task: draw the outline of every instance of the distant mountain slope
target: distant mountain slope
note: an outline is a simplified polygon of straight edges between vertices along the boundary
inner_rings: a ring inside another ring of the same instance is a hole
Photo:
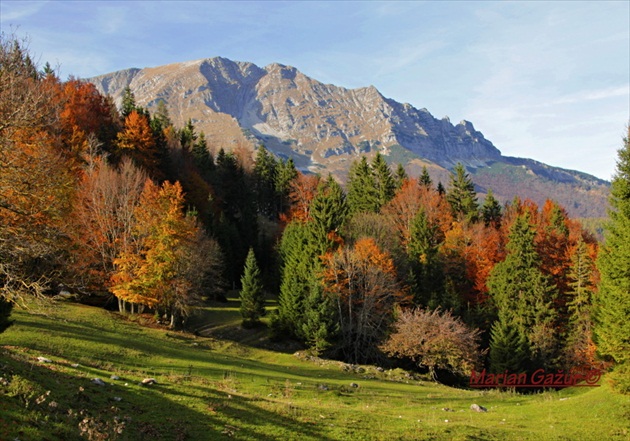
[[[153,111],[160,100],[164,101],[175,124],[182,127],[191,118],[198,130],[204,131],[209,144],[215,152],[220,148],[231,149],[238,145],[252,148],[261,143],[279,156],[294,158],[299,168],[321,173],[331,173],[343,180],[351,163],[362,154],[371,156],[377,151],[383,152],[391,163],[403,163],[411,175],[416,175],[425,164],[436,181],[448,182],[448,170],[459,162],[465,164],[482,193],[490,187],[501,200],[510,200],[516,195],[542,203],[547,196],[558,200],[574,217],[604,217],[608,187],[606,182],[585,174],[547,166],[532,160],[503,157],[498,149],[466,120],[454,125],[446,118],[438,120],[425,109],[420,109],[385,98],[373,86],[351,90],[313,80],[292,67],[276,64],[261,68],[251,63],[237,62],[217,57],[151,68],[125,70],[89,79],[103,92],[112,96],[120,103],[125,87],[130,86],[139,104]]]

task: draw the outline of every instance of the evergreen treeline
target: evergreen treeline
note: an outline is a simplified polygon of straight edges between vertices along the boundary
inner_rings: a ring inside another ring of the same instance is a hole
[[[277,298],[278,308],[269,317],[273,337],[295,339],[314,351],[354,362],[378,361],[389,354],[431,370],[437,368],[465,373],[485,362],[492,372],[518,372],[540,368],[549,369],[591,368],[596,362],[596,350],[622,366],[627,364],[628,273],[618,269],[628,262],[628,143],[622,151],[619,172],[613,183],[613,209],[606,245],[598,260],[598,242],[552,200],[541,207],[518,198],[502,207],[490,191],[481,202],[465,167],[458,163],[446,188],[439,182],[436,186],[425,168],[419,179],[409,178],[401,166],[394,173],[381,154],[360,158],[351,166],[345,191],[333,178],[300,173],[291,160],[278,159],[262,145],[252,153],[211,146],[190,120],[181,129],[173,125],[162,101],[153,114],[138,104],[128,88],[119,110],[90,83],[72,79],[62,83],[50,69],[39,72],[20,42],[3,37],[0,58],[0,198],[0,330],[9,324],[10,307],[26,295],[55,295],[60,284],[86,296],[114,297],[121,313],[153,312],[172,326],[180,326],[204,299],[221,299],[229,289],[240,289],[244,324],[255,325],[265,313],[264,294]],[[597,306],[593,342],[593,304]]]

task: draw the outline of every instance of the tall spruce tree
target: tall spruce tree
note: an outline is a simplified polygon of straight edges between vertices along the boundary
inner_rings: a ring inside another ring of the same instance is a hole
[[[520,367],[522,371],[528,368],[542,367],[549,368],[557,366],[559,351],[559,343],[555,328],[557,316],[554,306],[557,298],[557,290],[548,277],[540,270],[541,260],[536,250],[534,241],[536,232],[530,224],[529,214],[524,214],[517,218],[511,228],[506,248],[508,252],[504,261],[495,265],[488,280],[489,291],[500,321],[497,325],[496,336],[491,337],[490,348],[491,360],[493,352],[502,351],[507,341],[511,341],[515,350],[520,350],[522,341],[526,341],[528,362]],[[501,370],[501,365],[490,366],[496,371]],[[507,330],[505,326],[514,327],[515,331]],[[506,361],[497,355],[495,359]],[[511,335],[516,331],[516,336]]]
[[[478,219],[479,213],[478,201],[475,190],[474,185],[463,164],[458,163],[451,174],[449,188],[446,195],[448,203],[449,201],[454,218],[461,222],[474,222]]]
[[[433,309],[441,306],[446,307],[441,302],[442,293],[444,289],[444,274],[438,251],[438,243],[436,236],[439,226],[431,225],[424,209],[420,207],[411,224],[409,244],[407,248],[410,265],[410,272],[409,283],[412,288],[416,304],[429,307]]]
[[[630,392],[630,229],[630,126],[623,146],[618,152],[617,168],[611,184],[609,220],[605,229],[605,240],[598,257],[597,264],[601,277],[598,294],[595,301],[594,333],[599,352],[602,356],[611,358],[617,364],[615,378],[618,389],[626,393]]]
[[[488,192],[481,210],[481,216],[486,226],[492,226],[496,228],[500,226],[502,218],[502,210],[501,206],[498,201],[495,197],[491,189]]]
[[[404,182],[408,179],[408,175],[403,165],[399,163],[396,170],[394,177],[396,188],[397,190],[401,188]]]
[[[250,248],[247,255],[245,262],[244,272],[241,278],[241,282],[240,301],[241,301],[240,312],[243,319],[243,325],[247,327],[255,325],[259,323],[261,318],[265,313],[265,304],[261,273],[259,268],[257,262],[253,248]]]
[[[366,157],[364,155],[360,161],[353,163],[349,171],[348,184],[348,192],[347,196],[348,204],[351,213],[370,212],[377,212],[380,207],[379,202],[379,197],[373,173]]]
[[[378,205],[377,211],[394,197],[396,189],[396,183],[389,166],[385,160],[384,156],[379,152],[377,152],[372,162],[371,166],[376,192],[377,205]]]
[[[427,166],[423,166],[421,174],[419,178],[419,183],[427,188],[432,187],[433,183],[431,178],[428,172]]]
[[[278,164],[273,155],[262,145],[257,150],[254,169],[255,188],[257,199],[258,212],[269,218],[274,218],[277,214],[277,205],[276,180]]]

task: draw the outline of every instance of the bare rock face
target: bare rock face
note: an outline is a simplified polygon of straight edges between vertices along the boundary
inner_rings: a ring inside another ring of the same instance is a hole
[[[321,83],[306,76],[293,67],[273,63],[263,69],[250,63],[236,62],[219,57],[144,69],[130,69],[90,79],[104,93],[112,95],[120,105],[124,89],[129,85],[139,104],[151,110],[160,100],[164,101],[174,122],[181,126],[190,118],[200,130],[205,132],[216,147],[230,148],[236,142],[250,144],[263,143],[272,150],[285,155],[298,156],[302,167],[328,168],[335,163],[343,163],[360,154],[368,154],[377,150],[387,153],[392,146],[399,146],[421,157],[450,166],[460,162],[477,166],[499,157],[501,153],[466,121],[454,127],[447,119],[437,120],[425,109],[421,110],[385,98],[373,86],[352,90]]]
[[[421,109],[386,98],[373,86],[352,90],[316,81],[290,66],[274,64],[261,68],[253,64],[217,57],[144,69],[129,69],[89,79],[101,92],[112,96],[117,104],[121,105],[124,88],[130,86],[138,104],[154,111],[159,101],[164,101],[175,126],[182,127],[190,118],[198,131],[203,131],[210,148],[216,153],[221,147],[229,151],[239,147],[252,150],[261,143],[280,157],[292,157],[299,168],[323,174],[331,173],[343,181],[352,162],[362,155],[373,156],[378,150],[392,163],[402,163],[411,176],[417,175],[425,165],[436,181],[448,182],[448,170],[459,162],[468,168],[481,194],[491,187],[499,200],[510,201],[516,194],[542,204],[547,196],[556,199],[574,216],[604,216],[606,209],[607,183],[587,175],[546,166],[527,159],[507,158],[467,120],[453,125],[448,118],[437,119],[426,109]]]

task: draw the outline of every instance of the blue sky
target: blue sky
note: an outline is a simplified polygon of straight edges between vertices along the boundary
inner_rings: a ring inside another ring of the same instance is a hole
[[[59,68],[62,79],[72,75],[84,78],[131,67],[147,67],[216,56],[254,63],[262,67],[274,62],[290,65],[317,80],[349,88],[375,85],[384,96],[428,110],[438,118],[448,116],[454,124],[466,118],[506,155],[533,158],[549,164],[584,171],[610,180],[630,115],[630,1],[485,2],[459,1],[362,1],[347,2],[335,1],[196,1],[30,1],[0,0],[0,27],[4,33],[28,37],[30,51],[42,64],[47,61]]]

